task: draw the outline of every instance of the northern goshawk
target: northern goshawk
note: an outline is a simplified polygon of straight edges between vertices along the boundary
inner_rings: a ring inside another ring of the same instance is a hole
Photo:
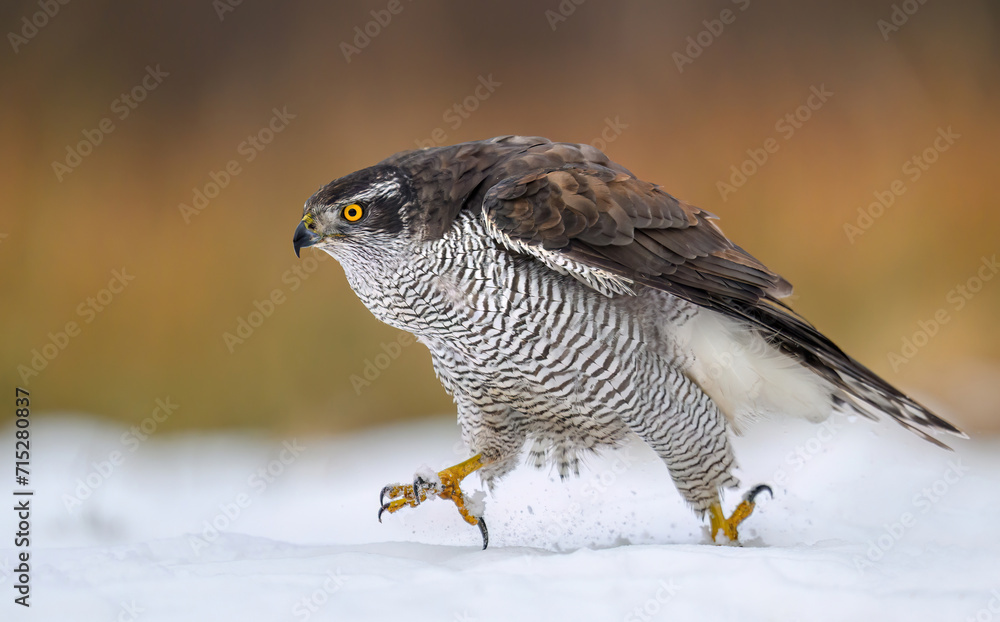
[[[461,492],[460,480],[477,469],[488,486],[515,467],[525,446],[534,465],[554,464],[561,478],[577,472],[581,454],[638,436],[663,459],[680,494],[698,515],[709,514],[711,535],[737,540],[737,524],[752,512],[755,487],[728,518],[720,507],[720,489],[738,487],[729,433],[775,413],[820,422],[837,409],[874,418],[884,414],[933,443],[943,445],[928,433],[964,434],[853,359],[779,300],[792,292],[790,284],[725,237],[708,212],[678,200],[656,185],[640,180],[591,145],[556,143],[540,137],[503,136],[489,140],[403,152],[325,185],[305,203],[304,215],[294,234],[295,251],[314,245],[338,259],[354,292],[380,321],[412,333],[430,350],[436,375],[456,402],[461,432],[473,457],[439,473],[418,474],[413,484],[385,486],[378,515],[416,505],[433,495],[453,500],[466,521],[481,528],[485,548],[488,538],[480,504]]]

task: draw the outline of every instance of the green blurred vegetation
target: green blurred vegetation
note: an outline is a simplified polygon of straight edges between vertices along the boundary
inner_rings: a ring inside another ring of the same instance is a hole
[[[623,3],[589,0],[562,21],[549,21],[560,2],[453,3],[403,0],[402,9],[347,63],[342,49],[386,2],[243,3],[219,18],[211,1],[69,3],[16,52],[5,50],[0,78],[2,212],[0,226],[0,312],[4,333],[0,362],[10,391],[20,381],[17,371],[73,320],[80,331],[29,384],[37,409],[83,411],[132,422],[150,414],[159,396],[181,405],[164,430],[234,426],[331,431],[450,411],[451,403],[434,378],[425,348],[407,345],[368,387],[351,384],[399,333],[376,322],[351,293],[336,262],[295,258],[290,241],[304,200],[322,184],[441,133],[449,143],[517,133],[575,142],[600,140],[610,118],[624,127],[605,133],[608,154],[643,178],[719,215],[725,232],[797,286],[793,305],[853,355],[962,424],[978,429],[996,427],[1000,387],[1000,278],[988,283],[958,311],[945,296],[975,274],[981,259],[1000,252],[996,141],[1000,133],[1000,10],[990,1],[925,4],[885,41],[876,22],[891,19],[892,2],[753,3]],[[944,307],[952,319],[907,363],[893,370],[886,356]],[[780,147],[739,190],[723,200],[716,184],[773,136]],[[899,177],[907,189],[852,244],[843,228]],[[52,166],[107,116],[115,128],[59,182]],[[902,173],[903,164],[932,145],[940,127],[962,136],[914,182]],[[834,94],[788,139],[774,125],[822,85]],[[241,171],[187,223],[180,210],[232,160]],[[680,72],[674,59],[727,7],[736,17]],[[227,345],[224,336],[276,291],[282,301],[243,343]],[[169,74],[124,119],[114,102],[157,66]],[[275,107],[295,116],[262,150],[240,144],[269,124]],[[135,278],[101,312],[83,310],[122,268]],[[0,23],[13,33],[39,8],[35,2],[8,2],[0,10]],[[490,76],[501,85],[472,111],[444,115]]]

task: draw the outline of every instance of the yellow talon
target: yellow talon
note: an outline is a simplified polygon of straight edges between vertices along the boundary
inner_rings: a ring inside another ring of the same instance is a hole
[[[471,515],[465,505],[464,495],[460,488],[460,482],[470,474],[483,466],[483,460],[480,453],[464,462],[444,470],[438,473],[441,483],[442,490],[439,494],[440,498],[452,500],[456,505],[460,513],[466,522],[472,525],[477,525],[481,519]]]
[[[725,517],[720,503],[716,501],[709,507],[711,539],[715,542],[720,529],[730,542],[738,542],[738,525],[751,515],[755,507],[754,500],[759,493],[765,490],[773,496],[772,490],[766,485],[761,484],[749,491],[741,503],[737,507],[729,518]]]
[[[416,506],[427,499],[430,493],[453,502],[466,522],[479,527],[484,541],[484,550],[488,543],[488,533],[483,518],[474,516],[466,506],[466,498],[460,487],[461,481],[470,474],[484,466],[485,462],[480,453],[467,460],[437,473],[438,482],[426,482],[419,478],[411,485],[390,485],[383,488],[380,498],[379,522],[384,512],[393,513],[407,506]],[[391,500],[384,503],[385,497]]]

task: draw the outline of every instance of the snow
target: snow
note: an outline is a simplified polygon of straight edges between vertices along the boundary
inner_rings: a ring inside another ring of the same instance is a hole
[[[418,468],[414,474],[415,478],[421,480],[430,485],[440,485],[441,481],[437,471],[433,468],[426,464]]]
[[[159,431],[140,443],[118,426],[79,416],[51,416],[32,423],[32,605],[29,611],[13,604],[14,514],[0,511],[0,620],[239,620],[434,620],[444,622],[503,620],[1000,620],[1000,545],[996,537],[1000,503],[1000,439],[949,440],[957,451],[942,451],[892,425],[836,418],[820,427],[802,422],[760,423],[735,440],[743,488],[725,499],[730,511],[749,487],[764,481],[774,489],[774,499],[761,494],[754,514],[741,527],[743,546],[708,545],[707,530],[680,501],[661,462],[639,442],[590,460],[580,478],[561,483],[555,474],[522,466],[484,499],[491,548],[481,552],[479,530],[463,522],[452,504],[438,499],[376,520],[379,492],[386,483],[409,482],[422,463],[442,469],[467,457],[452,417],[339,437],[270,438],[245,434],[171,436]],[[0,433],[0,446],[13,448],[13,430]],[[470,496],[481,487],[474,475],[463,486]]]
[[[470,514],[475,517],[480,517],[484,516],[486,504],[485,505],[486,495],[484,491],[477,491],[470,495],[466,494],[464,498],[465,505]]]

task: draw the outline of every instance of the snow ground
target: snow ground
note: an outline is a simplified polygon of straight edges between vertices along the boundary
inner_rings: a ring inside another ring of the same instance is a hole
[[[384,483],[408,480],[422,464],[441,469],[466,457],[451,418],[332,438],[273,439],[239,434],[172,436],[160,430],[141,442],[119,427],[79,416],[39,418],[33,424],[32,607],[14,606],[13,512],[0,511],[0,620],[148,621],[163,620],[436,620],[442,622],[502,620],[1000,620],[1000,552],[996,524],[1000,511],[1000,439],[954,440],[955,453],[939,450],[893,425],[837,418],[824,427],[800,423],[760,424],[736,441],[744,488],[762,481],[774,487],[775,499],[763,498],[742,529],[743,547],[707,545],[706,529],[680,501],[661,462],[640,443],[592,459],[581,477],[562,484],[554,474],[523,467],[510,476],[486,502],[491,548],[480,552],[478,530],[463,523],[451,504],[438,500],[376,521],[378,493]],[[0,433],[0,447],[13,448],[12,429]],[[480,487],[473,476],[466,490]]]

